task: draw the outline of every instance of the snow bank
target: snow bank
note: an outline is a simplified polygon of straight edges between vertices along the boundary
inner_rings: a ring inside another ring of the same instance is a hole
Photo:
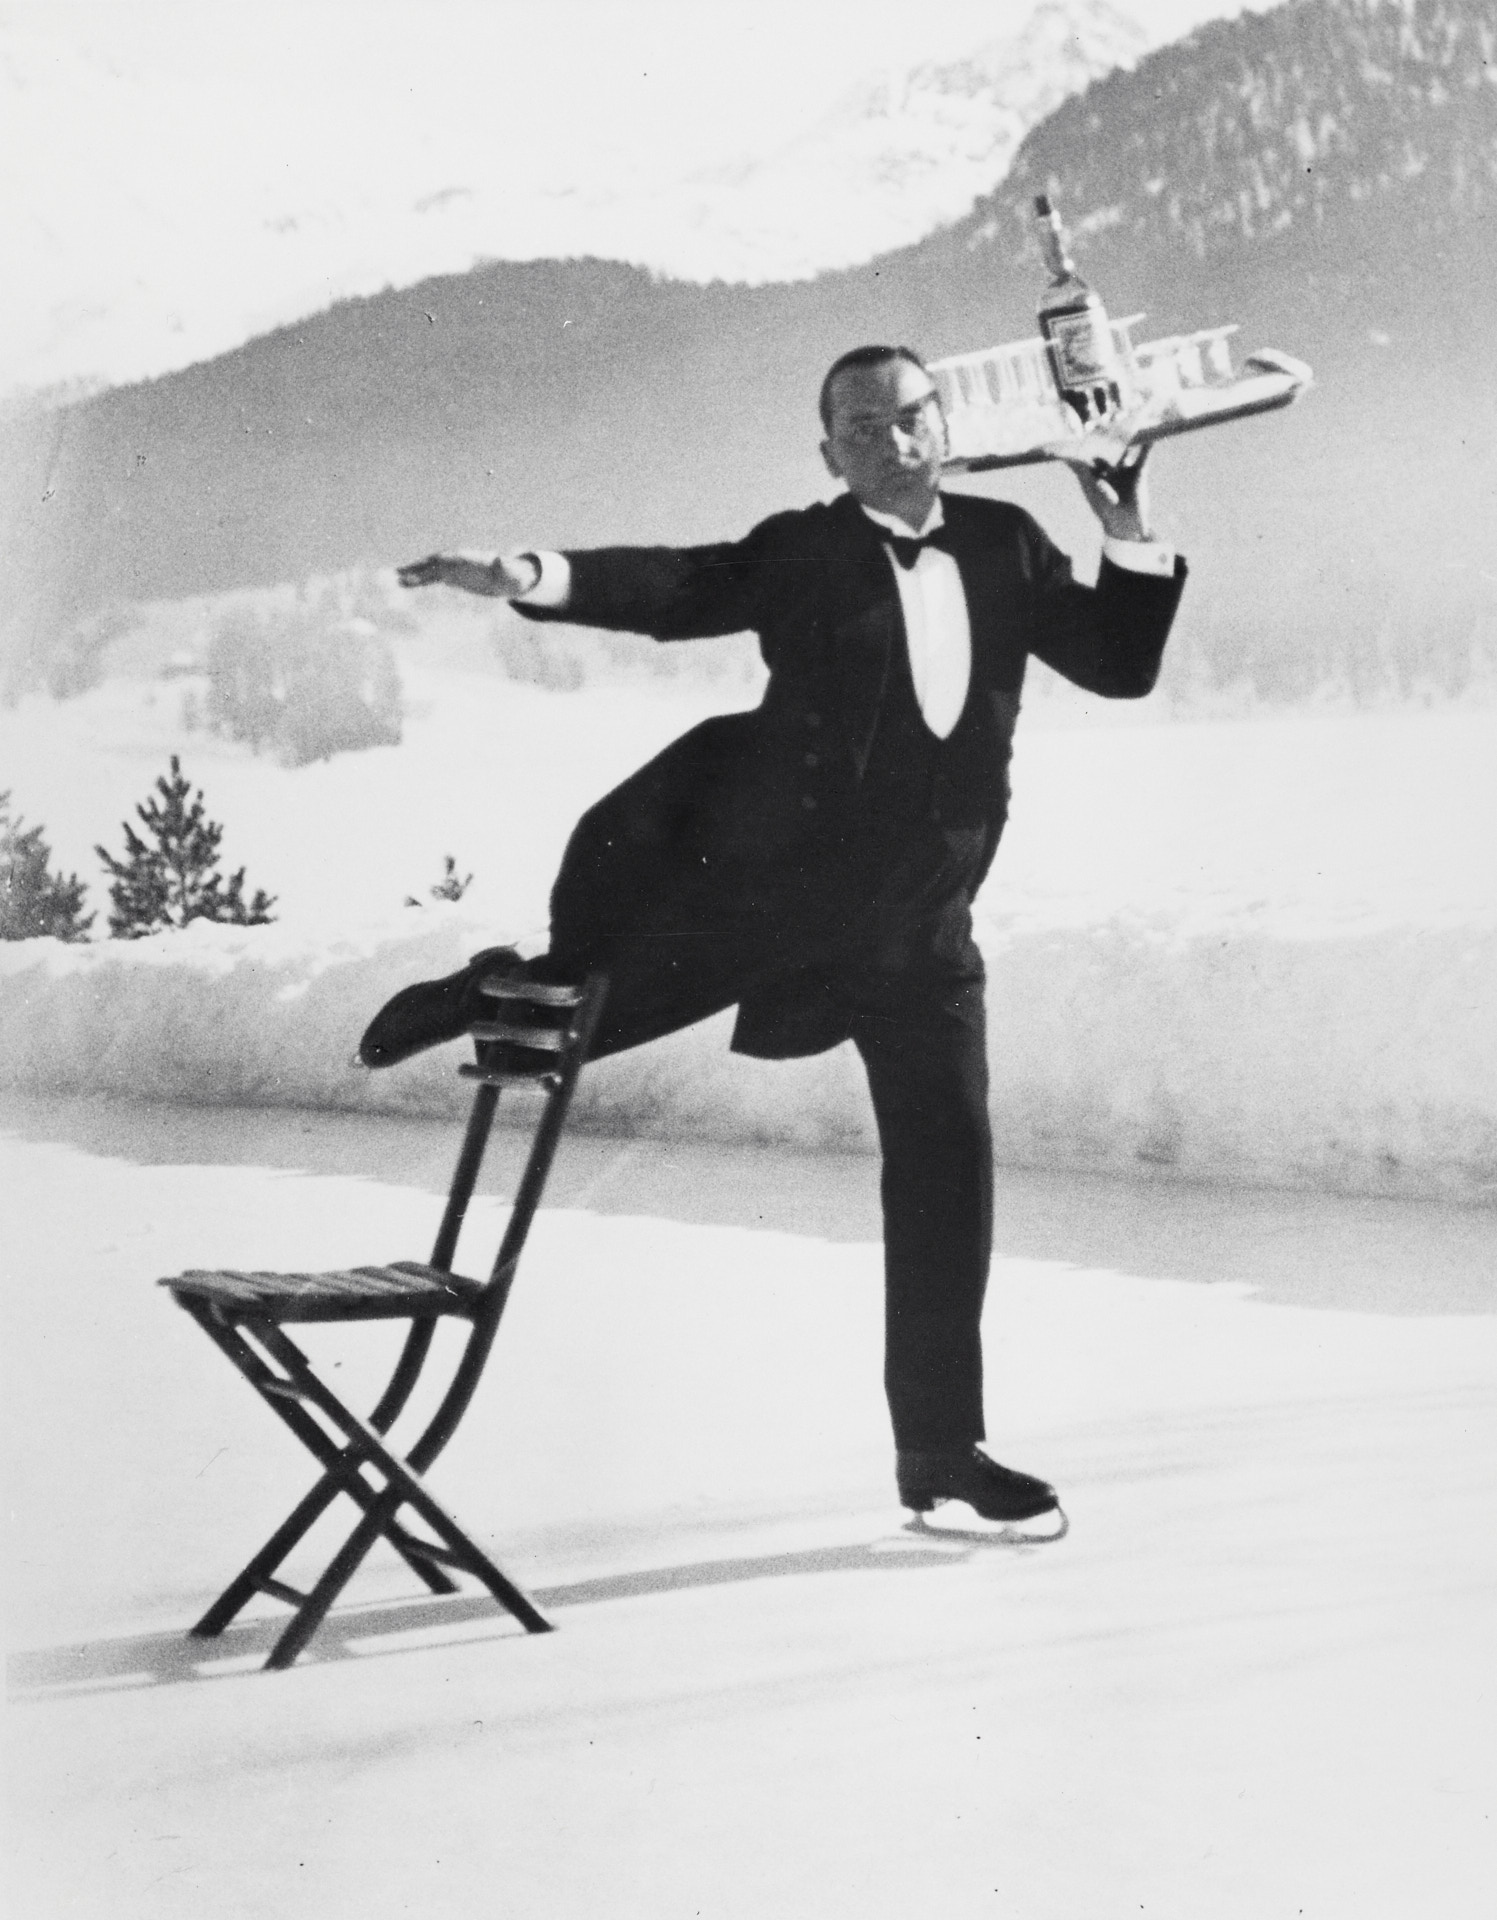
[[[1166,723],[1159,704],[1046,700],[1042,680],[1016,743],[1014,812],[977,917],[991,978],[993,1108],[999,1152],[1008,1162],[1139,1170],[1375,1192],[1497,1198],[1497,881],[1484,825],[1497,815],[1497,710]],[[109,839],[175,750],[227,829],[225,861],[278,896],[276,925],[251,931],[202,926],[142,942],[0,946],[0,1087],[39,1092],[97,1090],[167,1100],[456,1114],[465,1096],[451,1048],[374,1076],[348,1064],[360,1031],[383,1000],[409,981],[448,972],[477,949],[544,926],[547,892],[571,824],[593,799],[721,701],[700,689],[599,687],[564,695],[473,672],[409,668],[405,743],[291,770],[207,735],[183,736],[172,686],[116,679],[66,704],[30,697],[0,714],[0,766],[20,812],[45,825],[58,867],[90,875],[94,842]],[[861,1070],[851,1051],[773,1068],[729,1055],[726,1018],[589,1072],[580,1118],[595,1129],[859,1150],[873,1145]],[[447,851],[478,878],[455,906],[426,898]]]
[[[1497,912],[1453,912],[1414,924],[1365,916],[1318,924],[1248,907],[1208,915],[1179,909],[1087,919],[1058,909],[978,916],[989,969],[993,1115],[999,1158],[1011,1163],[1129,1171],[1164,1169],[1194,1178],[1497,1202]],[[376,1075],[353,1066],[350,1054],[371,1013],[402,984],[448,971],[503,933],[459,907],[331,941],[277,927],[242,929],[203,925],[137,942],[64,946],[42,939],[0,949],[0,1087],[28,1093],[135,1095],[159,1100],[458,1115],[469,1097],[450,1047]],[[658,1045],[600,1063],[583,1079],[578,1122],[594,1130],[857,1151],[874,1145],[861,1069],[851,1049],[773,1067],[730,1055],[727,1015]]]

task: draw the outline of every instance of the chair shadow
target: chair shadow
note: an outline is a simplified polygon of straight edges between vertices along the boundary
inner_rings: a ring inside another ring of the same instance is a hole
[[[288,1617],[282,1614],[237,1621],[211,1641],[180,1631],[156,1631],[17,1652],[7,1663],[9,1697],[13,1702],[69,1699],[93,1694],[234,1677],[260,1671]],[[542,1609],[560,1609],[759,1580],[819,1574],[925,1570],[966,1562],[975,1553],[998,1547],[1021,1553],[1035,1550],[1045,1542],[965,1532],[942,1533],[910,1523],[899,1533],[871,1542],[711,1560],[605,1575],[535,1590],[530,1595]],[[467,1593],[350,1605],[331,1612],[299,1664],[414,1653],[454,1637],[465,1640],[530,1637],[487,1593]]]

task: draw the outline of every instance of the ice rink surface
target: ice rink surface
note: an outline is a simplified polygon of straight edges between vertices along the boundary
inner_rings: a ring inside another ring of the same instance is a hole
[[[1110,1916],[1486,1916],[1497,1866],[1492,1601],[1497,1564],[1497,1226],[1491,1209],[999,1170],[999,1235],[987,1329],[992,1450],[1059,1483],[1073,1531],[1046,1549],[913,1535],[895,1501],[878,1374],[881,1294],[874,1161],[576,1137],[567,1143],[481,1394],[431,1485],[553,1617],[558,1633],[530,1638],[482,1597],[424,1597],[394,1558],[372,1561],[296,1670],[262,1676],[274,1604],[211,1645],[182,1633],[310,1480],[298,1448],[152,1281],[189,1265],[318,1266],[425,1254],[456,1143],[451,1125],[386,1117],[7,1098],[0,1113],[4,1232],[12,1895],[17,1920],[199,1920],[510,1916],[516,1920]],[[502,1138],[463,1266],[482,1271],[516,1155]],[[390,1335],[366,1328],[308,1342],[358,1381]]]

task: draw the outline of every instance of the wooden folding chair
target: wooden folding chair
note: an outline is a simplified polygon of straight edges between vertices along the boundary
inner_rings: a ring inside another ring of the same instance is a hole
[[[531,1632],[549,1631],[550,1623],[429,1494],[421,1479],[455,1433],[479,1382],[500,1322],[606,992],[604,976],[592,975],[582,987],[542,984],[496,974],[481,982],[499,1017],[472,1025],[478,1060],[458,1070],[479,1084],[431,1259],[319,1273],[192,1271],[161,1281],[317,1459],[322,1477],[190,1632],[203,1638],[220,1634],[256,1592],[272,1596],[295,1609],[265,1665],[282,1669],[295,1661],[375,1542],[386,1540],[434,1594],[457,1591],[448,1569],[470,1573]],[[495,1262],[486,1282],[453,1271],[458,1241],[488,1140],[502,1088],[538,1087],[546,1097]],[[288,1323],[399,1320],[411,1323],[391,1378],[367,1418],[352,1411],[331,1391],[284,1329]],[[440,1318],[466,1321],[468,1332],[436,1411],[403,1456],[386,1439],[422,1377]],[[354,1530],[310,1591],[298,1591],[277,1576],[288,1555],[341,1494],[362,1511]],[[436,1537],[412,1530],[400,1516],[407,1506]]]

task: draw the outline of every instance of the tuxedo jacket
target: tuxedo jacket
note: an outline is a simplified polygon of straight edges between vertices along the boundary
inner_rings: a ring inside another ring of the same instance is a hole
[[[526,617],[635,632],[666,642],[753,631],[769,673],[760,706],[694,727],[587,812],[574,834],[553,894],[553,936],[589,928],[573,945],[595,945],[618,933],[647,891],[668,922],[674,889],[684,914],[700,914],[703,870],[722,874],[725,888],[787,865],[812,863],[857,797],[893,662],[906,644],[898,588],[879,531],[848,494],[833,502],[771,516],[740,541],[685,548],[629,547],[568,552],[572,591],[563,610],[516,606]],[[1181,561],[1172,577],[1149,576],[1103,562],[1095,588],[1075,582],[1070,563],[1026,512],[1011,504],[950,492],[942,496],[949,543],[964,589],[971,635],[971,676],[962,724],[963,764],[953,770],[953,801],[985,838],[970,890],[986,873],[1007,815],[1010,748],[1030,656],[1102,697],[1140,697],[1153,688],[1186,573]],[[772,1033],[754,1052],[774,1052]]]

